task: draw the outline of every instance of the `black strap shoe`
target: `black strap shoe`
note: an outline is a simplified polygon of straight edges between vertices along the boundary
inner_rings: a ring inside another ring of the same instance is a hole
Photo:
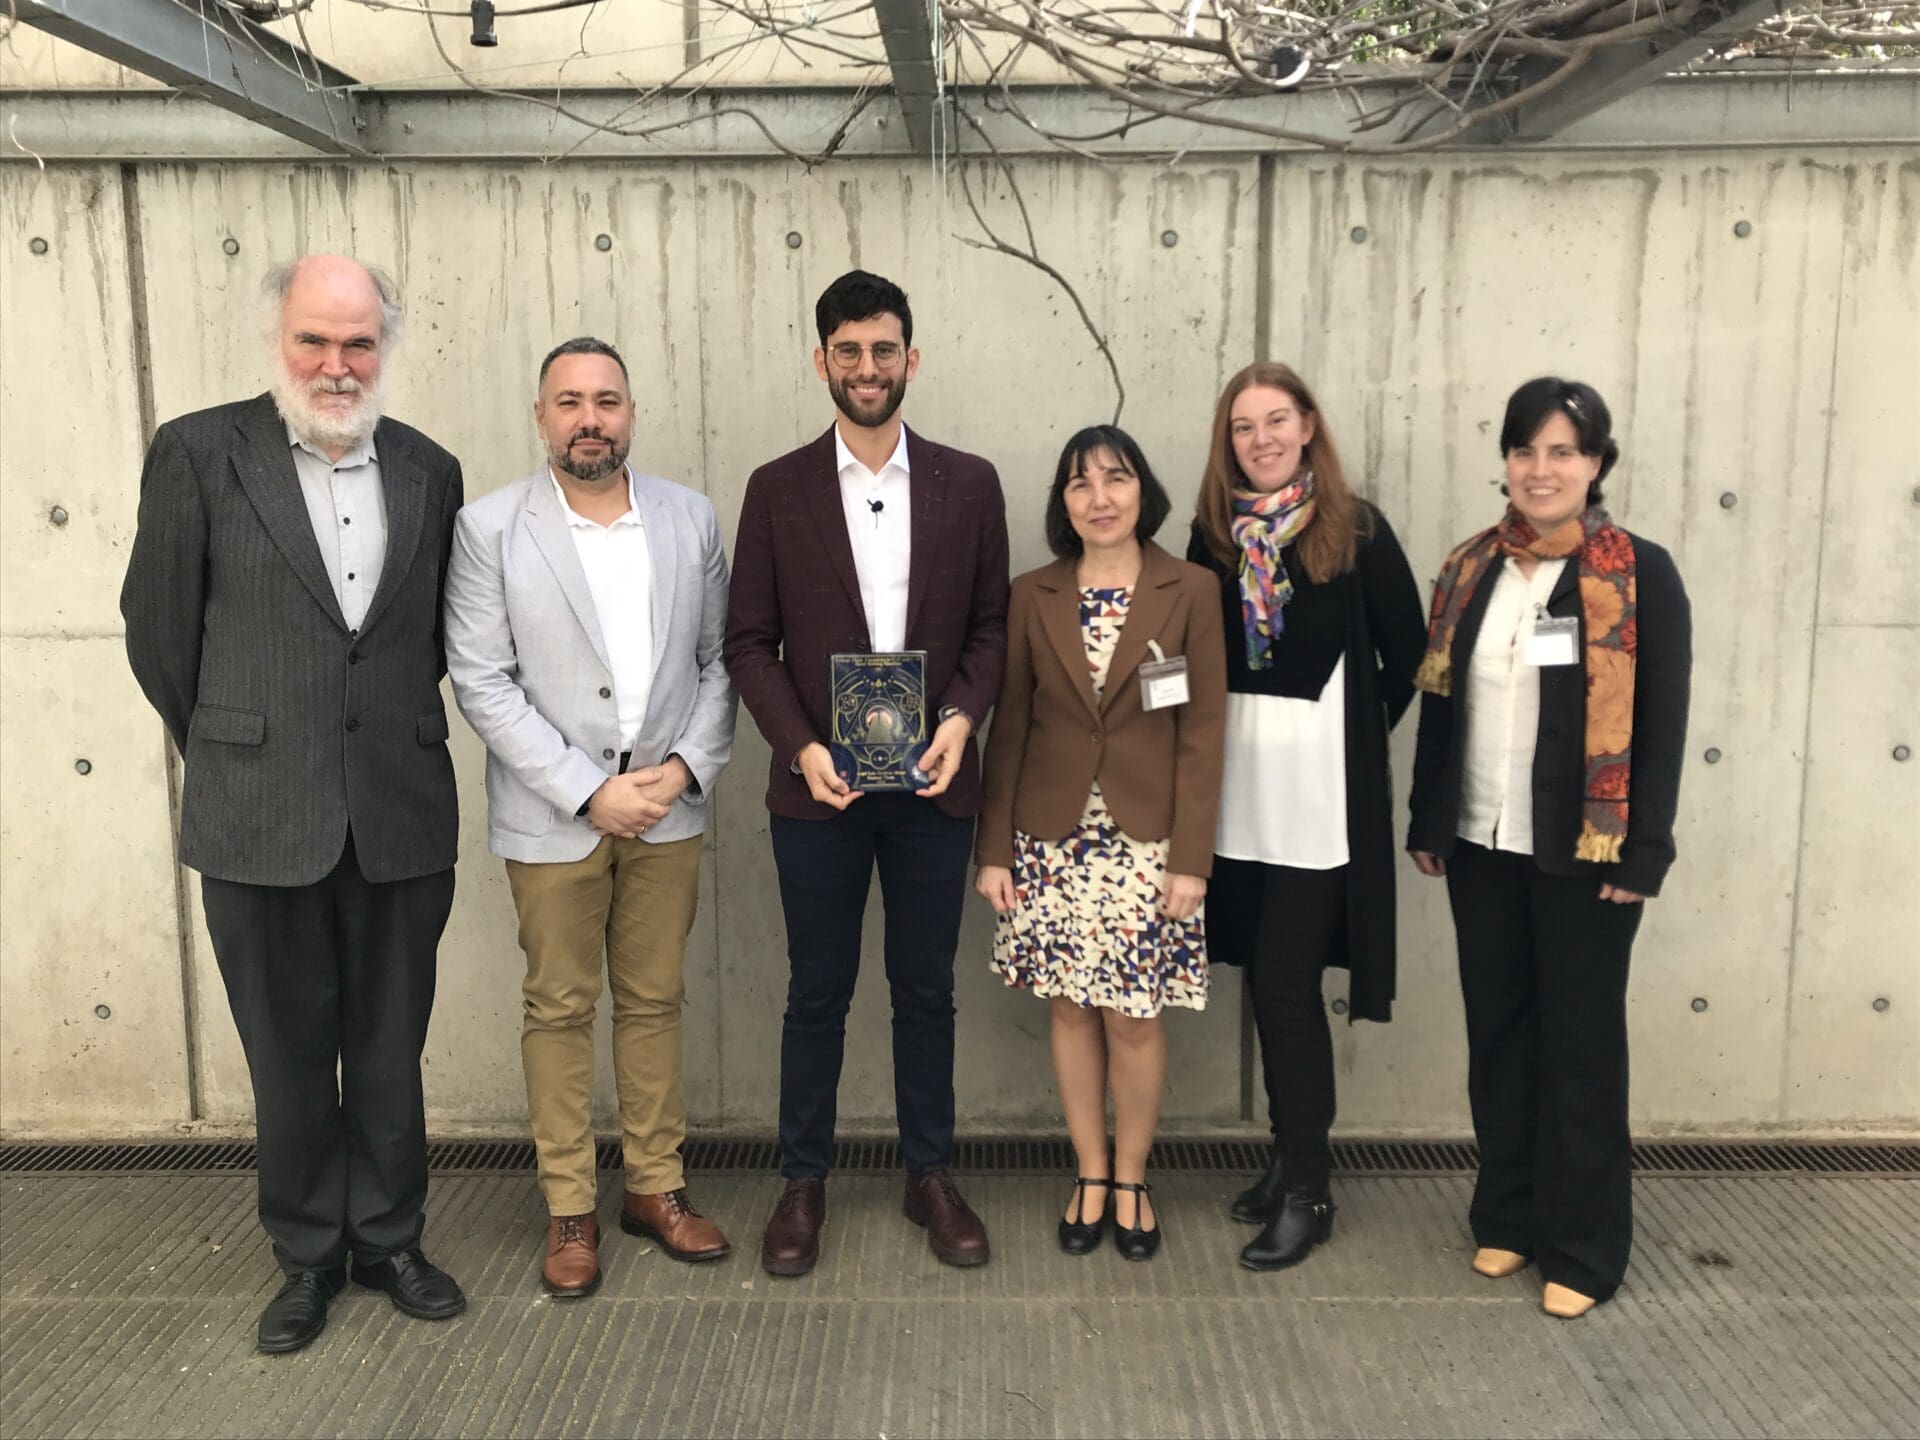
[[[345,1277],[341,1270],[301,1271],[288,1279],[261,1313],[258,1324],[258,1350],[270,1354],[287,1353],[304,1348],[320,1335],[325,1327],[329,1301],[344,1287]]]
[[[1236,1195],[1229,1208],[1231,1218],[1242,1223],[1265,1225],[1280,1207],[1284,1186],[1281,1161],[1276,1153],[1268,1168],[1253,1184]]]
[[[1148,1261],[1157,1253],[1161,1240],[1161,1231],[1156,1212],[1154,1228],[1150,1230],[1140,1228],[1138,1223],[1148,1208],[1148,1200],[1152,1187],[1145,1183],[1114,1182],[1113,1190],[1135,1193],[1136,1197],[1136,1223],[1132,1227],[1121,1224],[1116,1211],[1114,1222],[1115,1247],[1124,1258],[1135,1261]]]
[[[466,1298],[454,1280],[427,1260],[418,1247],[364,1265],[356,1261],[351,1272],[353,1281],[364,1287],[385,1292],[398,1309],[413,1317],[428,1320],[449,1319],[466,1309]]]
[[[1242,1249],[1239,1259],[1242,1266],[1251,1270],[1268,1271],[1288,1268],[1304,1260],[1314,1247],[1330,1240],[1335,1209],[1328,1186],[1324,1184],[1311,1188],[1290,1188],[1283,1194],[1280,1207],[1255,1239]]]
[[[1059,1222],[1058,1235],[1061,1250],[1070,1255],[1085,1255],[1097,1248],[1102,1238],[1107,1218],[1108,1194],[1103,1192],[1100,1205],[1091,1222],[1086,1219],[1088,1208],[1087,1189],[1098,1186],[1105,1192],[1111,1192],[1111,1183],[1108,1179],[1079,1177],[1075,1181],[1075,1206],[1073,1219],[1062,1218]]]

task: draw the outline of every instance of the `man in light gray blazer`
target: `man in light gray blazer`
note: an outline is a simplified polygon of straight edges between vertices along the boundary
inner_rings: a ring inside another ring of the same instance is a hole
[[[624,363],[613,346],[586,336],[560,344],[542,363],[534,412],[550,466],[466,506],[458,517],[444,600],[448,667],[459,708],[488,747],[489,847],[505,859],[526,958],[522,1051],[541,1185],[550,1215],[541,1283],[558,1298],[590,1295],[600,1280],[592,1108],[593,1026],[603,955],[614,1002],[612,1043],[627,1176],[620,1224],[682,1260],[716,1260],[729,1252],[726,1238],[688,1202],[679,1152],[686,1126],[681,1059],[684,942],[693,922],[708,798],[730,755],[737,699],[721,658],[729,577],[717,519],[706,497],[628,466],[636,412]]]
[[[463,489],[459,462],[422,433],[382,415],[383,360],[397,341],[401,307],[390,280],[347,257],[318,255],[274,269],[266,284],[278,327],[271,393],[176,418],[155,432],[142,477],[138,527],[121,598],[130,666],[184,759],[179,859],[201,873],[206,922],[250,1071],[256,1111],[259,1214],[287,1280],[259,1318],[258,1347],[269,1354],[298,1350],[319,1335],[348,1272],[419,1319],[449,1319],[466,1305],[458,1285],[420,1252],[428,1173],[421,1060],[435,988],[436,950],[453,898],[458,803],[442,699],[441,580]]]

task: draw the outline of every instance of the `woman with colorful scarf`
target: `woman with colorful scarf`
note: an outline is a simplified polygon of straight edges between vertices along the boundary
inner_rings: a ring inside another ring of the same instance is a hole
[[[1241,1253],[1242,1265],[1263,1271],[1295,1265],[1332,1234],[1330,1130],[1335,1112],[1334,1057],[1321,977],[1329,966],[1349,971],[1348,1018],[1386,1022],[1395,992],[1394,874],[1397,860],[1387,755],[1388,733],[1410,704],[1423,637],[1418,589],[1386,519],[1349,489],[1324,415],[1301,378],[1284,365],[1257,363],[1232,378],[1218,403],[1188,559],[1215,572],[1223,610],[1228,685],[1225,766],[1206,922],[1211,960],[1247,966],[1276,1151],[1267,1172],[1231,1203],[1234,1218],[1263,1227]]]
[[[1601,483],[1618,457],[1607,406],[1591,386],[1550,377],[1530,381],[1511,396],[1501,434],[1509,506],[1499,522],[1458,546],[1446,560],[1432,600],[1427,651],[1415,681],[1423,693],[1407,846],[1422,873],[1446,878],[1455,924],[1469,1044],[1469,1097],[1482,1159],[1470,1212],[1478,1273],[1498,1279],[1539,1263],[1547,1313],[1573,1319],[1614,1294],[1626,1269],[1631,1239],[1626,990],[1631,946],[1648,896],[1656,895],[1675,854],[1672,832],[1687,724],[1691,655],[1690,608],[1678,573],[1666,550],[1617,526],[1601,506]]]

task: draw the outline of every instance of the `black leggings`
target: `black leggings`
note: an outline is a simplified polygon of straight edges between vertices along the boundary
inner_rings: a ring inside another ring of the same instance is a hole
[[[1329,1137],[1336,1109],[1333,1049],[1327,1011],[1322,995],[1322,976],[1329,963],[1344,957],[1347,940],[1348,868],[1309,870],[1273,865],[1258,865],[1261,891],[1258,926],[1245,956],[1276,1150],[1290,1183],[1323,1183],[1332,1167]]]

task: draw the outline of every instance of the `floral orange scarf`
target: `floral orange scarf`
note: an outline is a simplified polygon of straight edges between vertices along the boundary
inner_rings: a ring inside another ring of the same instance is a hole
[[[1495,555],[1578,559],[1586,684],[1585,777],[1582,823],[1575,851],[1576,860],[1617,863],[1627,833],[1637,634],[1636,558],[1630,535],[1612,523],[1605,511],[1593,506],[1542,537],[1510,506],[1499,524],[1467,540],[1449,555],[1436,585],[1431,608],[1428,648],[1414,680],[1417,688],[1443,697],[1451,694],[1451,647],[1457,626]]]

